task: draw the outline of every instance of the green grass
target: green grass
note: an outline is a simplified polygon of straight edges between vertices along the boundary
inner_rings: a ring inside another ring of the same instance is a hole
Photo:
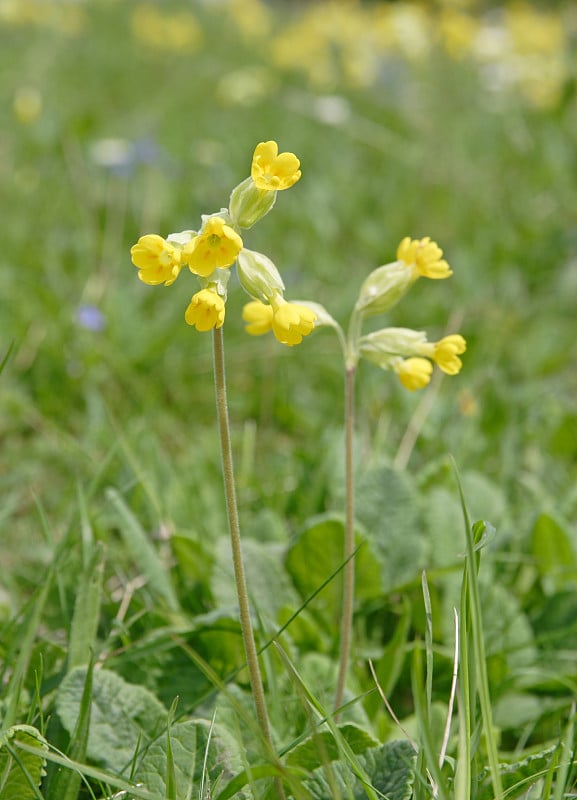
[[[407,427],[426,394],[407,393],[393,376],[363,362],[358,373],[356,442],[359,539],[355,634],[346,708],[337,725],[330,717],[337,671],[343,498],[343,377],[338,342],[330,331],[319,330],[294,349],[244,334],[240,313],[246,297],[232,278],[225,329],[230,405],[247,573],[259,645],[265,645],[294,614],[294,619],[262,656],[271,721],[290,797],[431,797],[427,769],[439,787],[439,798],[556,798],[575,796],[574,705],[577,694],[577,440],[575,302],[577,279],[574,30],[564,5],[566,68],[559,90],[545,105],[534,105],[521,86],[495,88],[490,68],[472,54],[455,62],[436,44],[420,61],[393,50],[383,58],[377,79],[356,87],[347,82],[342,43],[333,45],[337,79],[318,87],[299,69],[280,68],[270,56],[275,41],[307,8],[272,7],[274,26],[267,36],[243,36],[228,6],[157,3],[148,8],[193,14],[203,39],[184,48],[156,49],[134,38],[129,3],[31,4],[37,19],[14,21],[0,0],[0,183],[2,190],[0,373],[0,798],[104,798],[126,789],[128,797],[269,797],[275,770],[255,728],[236,609],[216,430],[210,337],[187,327],[182,316],[196,286],[184,274],[171,289],[140,284],[128,252],[140,234],[197,228],[201,215],[226,206],[231,188],[247,176],[255,143],[271,139],[300,157],[304,177],[244,239],[248,247],[267,253],[283,273],[289,298],[319,301],[345,326],[361,283],[373,268],[392,260],[403,236],[430,236],[441,244],[455,273],[449,282],[420,281],[380,324],[423,329],[438,339],[449,325],[468,339],[462,373],[441,382],[403,469],[393,467]],[[438,766],[451,689],[455,640],[453,608],[460,610],[461,676],[444,765]],[[141,154],[119,171],[96,162],[94,146],[103,139],[122,139]],[[472,559],[452,458],[472,522],[484,519],[487,538]],[[14,98],[32,87],[43,99],[40,116],[26,124],[14,113]],[[94,331],[78,322],[83,306],[99,309],[103,328]],[[394,724],[372,678],[368,660],[402,728]],[[332,125],[323,118],[327,105],[343,115]],[[11,793],[10,781],[22,778],[28,788]],[[73,760],[84,777],[58,766]],[[33,755],[42,735],[50,748]]]

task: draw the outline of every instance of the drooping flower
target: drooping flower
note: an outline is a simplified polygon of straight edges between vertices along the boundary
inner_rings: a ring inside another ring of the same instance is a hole
[[[278,144],[272,140],[258,144],[254,152],[251,169],[251,177],[258,189],[268,191],[277,191],[287,189],[294,185],[301,178],[300,161],[293,153],[287,152],[278,154]]]
[[[148,234],[139,238],[138,242],[131,247],[131,256],[133,264],[139,269],[138,278],[148,285],[158,285],[163,283],[167,286],[171,285],[177,278],[182,267],[180,250],[157,234]]]
[[[425,237],[419,240],[414,240],[406,236],[401,242],[397,250],[397,259],[403,262],[414,271],[416,275],[433,279],[444,279],[453,274],[447,262],[442,259],[443,252],[436,242],[431,241],[430,237]]]
[[[405,388],[411,391],[415,391],[424,388],[430,381],[433,368],[432,363],[425,358],[415,357],[404,359],[400,358],[391,362],[391,366],[397,375],[400,381]]]
[[[201,290],[192,297],[189,305],[185,313],[185,321],[190,325],[196,327],[198,331],[205,332],[215,328],[220,328],[223,324],[225,317],[225,301],[216,291],[210,288],[206,288]]]
[[[423,343],[419,345],[419,353],[432,358],[442,371],[449,375],[455,375],[459,373],[462,367],[462,361],[458,356],[466,351],[466,341],[463,336],[456,334],[452,334],[447,336],[435,343]]]
[[[233,264],[242,248],[243,244],[241,238],[232,227],[228,225],[222,217],[216,216],[208,219],[200,232],[183,247],[182,254],[182,261],[189,266],[190,271],[202,277],[208,277],[215,269],[228,267]]]
[[[263,335],[267,333],[272,329],[273,319],[273,309],[270,305],[257,301],[253,301],[246,304],[243,309],[242,316],[243,320],[247,323],[245,329],[248,334],[255,336]]]
[[[288,346],[293,346],[302,342],[302,338],[312,332],[317,315],[309,308],[301,304],[286,302],[279,294],[270,300],[273,308],[272,330],[278,341]]]

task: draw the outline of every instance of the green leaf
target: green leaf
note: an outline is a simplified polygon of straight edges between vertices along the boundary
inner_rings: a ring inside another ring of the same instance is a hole
[[[325,760],[334,761],[339,759],[342,752],[330,731],[324,730],[304,741],[292,750],[287,759],[287,763],[307,770],[312,771]],[[378,741],[370,734],[358,725],[351,723],[347,723],[339,726],[339,732],[355,754],[359,754],[378,745]]]
[[[387,743],[377,748],[371,748],[357,758],[370,778],[372,788],[388,800],[409,800],[412,796],[415,753],[411,745],[405,741],[400,740]],[[352,775],[342,762],[333,763],[333,777],[343,797],[351,796],[356,800],[363,800],[367,795],[365,788],[360,780]],[[312,778],[303,782],[305,787],[310,793],[311,800],[334,800],[334,791],[326,777],[324,767],[319,767],[314,772]]]
[[[542,579],[543,588],[546,594],[550,595],[559,590],[566,588],[569,580],[577,581],[577,562],[574,549],[568,535],[558,522],[546,513],[542,513],[537,519],[533,527],[531,538],[531,552]]]
[[[36,800],[40,796],[37,788],[40,784],[45,772],[46,759],[42,756],[42,751],[47,752],[49,748],[45,739],[36,728],[28,725],[15,725],[0,733],[0,800]],[[16,742],[20,742],[34,747],[41,752],[34,754],[18,749]]]
[[[111,671],[100,669],[94,670],[90,728],[87,750],[88,758],[120,773],[129,765],[139,744],[143,747],[162,732],[166,725],[167,713],[163,705],[145,688],[128,683]],[[79,716],[86,677],[86,668],[77,668],[67,675],[58,689],[56,697],[56,710],[65,729],[72,735]]]
[[[199,788],[204,774],[205,792],[206,796],[212,796],[221,781],[228,781],[242,769],[242,760],[235,741],[224,728],[207,720],[197,719],[175,724],[170,727],[170,742],[176,790],[176,800],[186,800],[199,794],[193,791]],[[138,783],[142,783],[159,798],[167,798],[167,739],[163,736],[149,748],[137,770],[136,779]],[[235,796],[244,797],[243,793]]]
[[[412,580],[420,571],[424,564],[425,537],[422,532],[418,496],[413,484],[406,473],[396,471],[385,465],[378,465],[359,473],[356,481],[355,502],[355,516],[364,528],[372,550],[380,565],[382,581],[386,590]]]
[[[105,559],[102,543],[97,543],[89,563],[79,577],[78,585],[71,627],[67,667],[68,671],[79,666],[87,666],[94,651],[100,611]]]
[[[344,525],[341,519],[330,515],[314,518],[300,534],[286,555],[286,568],[301,596],[306,599],[337,570],[343,563]],[[357,533],[356,542],[359,546],[355,559],[357,582],[356,599],[358,603],[380,597],[383,590],[379,567],[375,554],[367,540]],[[340,608],[342,592],[342,573],[338,573],[319,594],[308,609],[319,614],[336,629],[340,623]]]
[[[243,541],[242,548],[246,577],[251,599],[260,616],[273,623],[276,628],[283,606],[297,606],[297,596],[282,563],[282,556],[284,549],[280,544],[263,542],[248,538]],[[211,590],[214,597],[218,599],[219,605],[236,607],[238,605],[229,540],[224,538],[217,544],[217,561],[211,584]]]

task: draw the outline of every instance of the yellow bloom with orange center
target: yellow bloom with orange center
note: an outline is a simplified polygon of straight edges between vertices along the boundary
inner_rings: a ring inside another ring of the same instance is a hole
[[[415,391],[424,388],[430,381],[433,368],[432,363],[425,358],[415,357],[404,359],[400,359],[392,362],[391,366],[397,375],[403,386],[410,391]]]
[[[196,327],[198,331],[205,332],[215,328],[219,328],[223,325],[225,317],[225,301],[214,289],[206,288],[201,290],[192,297],[189,305],[185,313],[185,321],[190,325]]]
[[[442,258],[443,252],[436,242],[431,241],[430,237],[425,237],[419,240],[414,240],[406,236],[401,242],[397,250],[397,260],[403,262],[414,271],[416,275],[433,279],[444,279],[453,274],[447,262]]]
[[[181,271],[181,251],[157,234],[148,234],[139,238],[138,242],[131,247],[131,256],[133,264],[139,269],[138,278],[148,285],[158,285],[163,283],[167,286],[173,284]]]
[[[213,273],[215,269],[232,266],[243,246],[242,240],[238,233],[221,217],[216,216],[208,219],[200,232],[183,247],[182,254],[182,261],[187,264],[191,272],[202,277],[207,277]]]
[[[278,154],[278,144],[272,140],[258,144],[254,152],[251,169],[251,178],[258,189],[266,191],[276,191],[289,189],[301,178],[300,161],[293,153],[287,152]]]
[[[303,337],[308,335],[312,332],[317,315],[309,308],[300,304],[287,302],[279,296],[271,299],[273,310],[272,330],[278,341],[288,346],[293,346],[302,342]]]
[[[420,344],[418,349],[421,354],[432,358],[442,371],[449,375],[455,375],[459,373],[462,367],[462,362],[459,356],[466,351],[466,341],[463,336],[456,334],[452,334],[447,336],[435,343],[426,343]]]
[[[253,301],[246,304],[243,309],[242,316],[243,320],[247,323],[245,328],[247,333],[254,336],[264,335],[272,329],[273,319],[273,307],[259,301]]]

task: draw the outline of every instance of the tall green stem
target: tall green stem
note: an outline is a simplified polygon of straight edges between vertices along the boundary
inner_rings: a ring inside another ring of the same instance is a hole
[[[354,483],[353,450],[354,420],[354,396],[356,364],[349,361],[346,366],[345,373],[345,524],[344,557],[345,563],[343,579],[343,594],[341,624],[339,668],[335,698],[335,710],[342,705],[350,657],[354,604],[355,580],[355,560],[354,555],[355,543],[354,520]]]
[[[239,605],[241,627],[245,652],[257,717],[265,742],[274,754],[274,745],[271,733],[257,651],[251,619],[247,587],[241,548],[240,529],[234,477],[234,472],[227,399],[223,333],[221,328],[214,328],[213,346],[215,389],[218,423],[220,436],[222,463],[226,503],[236,586]]]

